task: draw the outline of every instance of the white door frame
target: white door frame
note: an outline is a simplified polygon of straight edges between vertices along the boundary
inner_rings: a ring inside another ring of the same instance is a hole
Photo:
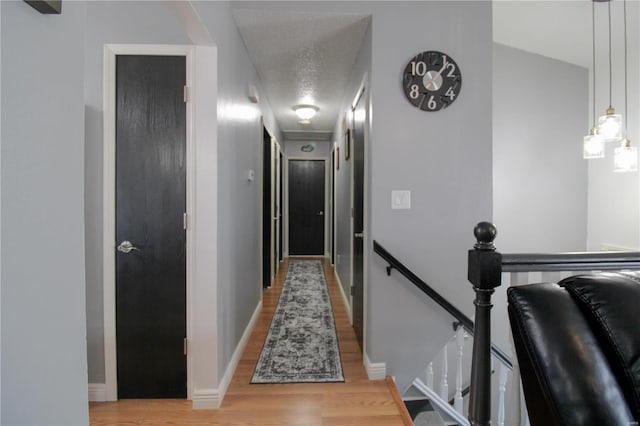
[[[165,45],[104,45],[103,79],[103,136],[104,140],[103,165],[103,290],[105,376],[106,400],[117,400],[116,312],[115,283],[115,152],[115,99],[116,55],[149,55],[184,56],[186,60],[186,85],[193,91],[195,80],[195,46]],[[195,152],[194,129],[194,109],[193,102],[189,101],[186,106],[186,206],[188,223],[193,221],[195,206]],[[195,226],[188,225],[186,233],[186,284],[187,304],[186,308],[187,338],[190,343],[194,334],[193,306],[194,302],[195,242]],[[191,400],[194,392],[194,360],[190,352],[187,358],[187,395]],[[216,363],[216,353],[210,362]]]

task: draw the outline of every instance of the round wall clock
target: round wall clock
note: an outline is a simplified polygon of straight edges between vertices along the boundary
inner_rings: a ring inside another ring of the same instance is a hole
[[[460,92],[462,82],[461,73],[455,61],[448,55],[438,51],[425,51],[412,58],[406,65],[403,76],[403,87],[405,95],[412,105],[425,111],[437,111],[447,107],[456,100]]]

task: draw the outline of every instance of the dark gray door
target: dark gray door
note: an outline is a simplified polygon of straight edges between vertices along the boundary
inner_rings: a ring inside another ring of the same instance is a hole
[[[288,164],[289,186],[289,255],[324,255],[324,235],[325,183],[325,160],[289,160]]]
[[[117,56],[116,69],[116,242],[118,248],[116,259],[116,329],[118,397],[123,398],[186,398],[186,359],[183,348],[186,331],[186,237],[183,225],[183,216],[186,206],[186,174],[185,170],[186,130],[186,112],[183,96],[186,73],[185,56]]]
[[[363,280],[364,218],[364,159],[365,141],[364,134],[366,118],[365,93],[363,91],[354,109],[352,126],[353,138],[353,167],[354,179],[353,202],[354,209],[353,214],[353,224],[354,228],[353,243],[353,297],[352,302],[353,306],[353,324],[361,349],[363,344]]]
[[[279,152],[279,162],[280,166],[279,171],[279,187],[278,206],[279,204],[278,213],[278,231],[279,235],[278,244],[278,254],[279,252],[278,260],[281,261],[284,259],[284,227],[282,218],[282,214],[284,193],[284,156],[282,152]]]
[[[273,220],[272,201],[272,147],[271,136],[267,130],[263,125],[263,153],[262,182],[263,204],[263,224],[262,228],[263,248],[262,252],[263,256],[262,265],[263,287],[270,287],[272,278],[271,271],[272,244],[271,246],[272,234],[272,224]]]

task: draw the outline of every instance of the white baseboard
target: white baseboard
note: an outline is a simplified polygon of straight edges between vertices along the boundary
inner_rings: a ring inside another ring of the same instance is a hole
[[[338,284],[345,308],[347,312],[350,324],[353,325],[353,318],[352,314],[350,301],[345,292],[337,271],[336,271],[334,267],[334,275]]]
[[[386,375],[386,363],[372,363],[365,352],[363,355],[365,369],[367,373],[369,380],[378,380],[385,379]]]
[[[216,409],[220,408],[222,401],[223,397],[221,397],[218,389],[200,389],[194,391],[191,398],[192,400],[192,408],[200,410],[205,409]]]
[[[102,402],[106,401],[106,384],[100,383],[88,383],[88,400],[92,402]]]
[[[260,300],[235,350],[219,385],[218,389],[208,389],[194,390],[192,397],[192,405],[193,409],[216,409],[220,407],[236,368],[240,360],[244,350],[257,321],[262,308],[262,300]]]

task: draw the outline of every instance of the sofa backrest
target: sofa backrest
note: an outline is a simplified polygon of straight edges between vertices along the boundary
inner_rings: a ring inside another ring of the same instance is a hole
[[[561,281],[559,285],[567,289],[592,325],[592,329],[597,336],[621,386],[635,418],[640,420],[640,272],[626,272],[624,273],[604,273],[574,276]]]
[[[531,425],[634,425],[634,418],[616,373],[602,346],[602,342],[592,329],[593,325],[568,291],[556,284],[543,283],[508,288],[508,311]]]

